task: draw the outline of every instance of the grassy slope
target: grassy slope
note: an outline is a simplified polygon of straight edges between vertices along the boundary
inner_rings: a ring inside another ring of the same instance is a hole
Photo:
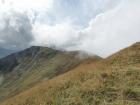
[[[3,85],[2,83],[0,86],[0,100],[2,100],[8,97],[10,97],[22,91],[32,87],[33,86],[37,83],[40,82],[45,81],[58,75],[70,70],[71,69],[76,66],[85,59],[82,60],[77,57],[76,58],[77,54],[76,52],[63,52],[47,48],[41,47],[32,47],[30,48],[25,50],[21,52],[14,54],[11,55],[5,58],[0,61],[0,74],[4,75]]]
[[[45,81],[37,85],[30,89],[19,94],[18,95],[7,100],[3,103],[0,105],[140,105],[140,43],[136,43],[136,44],[113,55],[106,59],[101,62],[93,62],[92,59],[86,61],[80,65],[69,72],[54,78],[48,81]]]

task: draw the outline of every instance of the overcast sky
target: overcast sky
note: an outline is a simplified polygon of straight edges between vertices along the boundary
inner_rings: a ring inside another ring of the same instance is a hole
[[[91,54],[96,54],[101,56],[106,57],[117,51],[130,45],[140,40],[140,0],[0,0],[0,47],[12,49],[21,49],[26,48],[33,45],[45,46],[50,47],[55,47],[59,49],[70,50],[70,51],[81,50],[85,51]]]

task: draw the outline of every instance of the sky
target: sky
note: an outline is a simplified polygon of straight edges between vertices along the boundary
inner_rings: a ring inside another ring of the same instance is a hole
[[[42,46],[51,47],[62,50],[73,51],[79,50],[84,51],[92,55],[96,54],[103,57],[106,57],[136,42],[140,41],[140,0],[0,0],[0,47],[11,49],[23,49],[34,45],[38,46]]]

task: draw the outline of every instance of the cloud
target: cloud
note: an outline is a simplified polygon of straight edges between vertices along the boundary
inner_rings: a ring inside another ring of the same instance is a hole
[[[31,9],[34,10],[42,10],[40,9],[45,8],[47,11],[47,9],[52,7],[53,3],[53,0],[1,0],[0,3],[1,8],[8,10],[11,10],[12,9],[17,11],[20,12],[30,11]]]
[[[140,17],[139,13],[140,5],[140,1],[138,0],[133,1],[131,0],[122,0],[122,2],[114,8],[107,11],[99,14],[89,22],[89,26],[84,29],[80,29],[80,28],[72,24],[74,22],[65,21],[61,23],[51,26],[43,25],[43,27],[39,26],[38,24],[36,28],[35,26],[35,32],[33,32],[39,35],[36,37],[36,41],[41,42],[42,42],[42,45],[53,45],[59,48],[62,48],[68,50],[83,50],[94,54],[94,53],[104,57],[108,56],[113,53],[121,49],[130,45],[135,42],[140,40],[140,29],[139,31],[140,23]]]
[[[61,49],[65,48],[64,49],[69,46],[75,45],[78,43],[76,43],[79,38],[77,35],[78,35],[78,32],[72,27],[74,27],[69,20],[65,21],[64,22],[64,23],[53,25],[55,26],[45,25],[39,24],[39,23],[34,25],[33,33],[35,37],[35,39],[33,43],[38,45],[51,46],[56,46],[58,48],[63,48]]]
[[[81,49],[85,49],[85,50],[94,52],[100,55],[105,57],[119,50],[128,46],[137,41],[140,41],[140,29],[139,31],[140,23],[140,16],[139,12],[140,8],[140,1],[138,0],[133,1],[129,0],[123,0],[117,7],[113,9],[99,15],[94,19],[92,19],[90,23],[88,28],[83,31],[83,34],[85,34],[85,36],[82,41],[82,43],[80,46]]]
[[[10,48],[21,49],[29,46],[31,41],[33,40],[32,30],[32,26],[29,19],[27,15],[18,13],[12,11],[11,10],[12,14],[6,14],[6,13],[4,14],[2,19],[0,20],[1,24],[0,33],[0,47],[6,47]]]
[[[54,46],[58,49],[68,50],[69,51],[82,50],[87,52],[91,54],[96,54],[101,56],[106,57],[115,52],[130,45],[135,42],[140,40],[140,29],[139,31],[140,23],[140,16],[139,12],[140,8],[140,0],[118,0],[114,1],[110,0],[61,0],[49,0],[45,2],[37,0],[32,5],[26,0],[21,3],[17,0],[13,0],[7,1],[5,0],[0,8],[2,12],[0,12],[0,16],[2,16],[0,19],[0,46],[10,47],[23,48],[33,45],[38,45],[43,46],[54,47]],[[22,8],[19,8],[18,5],[27,4],[27,6],[19,6]],[[6,12],[9,15],[5,15]]]
[[[81,27],[86,26],[87,26],[89,21],[90,21],[90,19],[94,18],[97,14],[107,11],[107,10],[112,8],[118,4],[121,0],[111,1],[113,0],[54,0],[53,5],[54,5],[53,8],[50,9],[49,14],[46,15],[51,18],[53,17],[54,18],[53,21],[59,22],[59,23],[63,21],[66,18],[71,18],[73,20],[74,24],[77,24],[83,26]]]

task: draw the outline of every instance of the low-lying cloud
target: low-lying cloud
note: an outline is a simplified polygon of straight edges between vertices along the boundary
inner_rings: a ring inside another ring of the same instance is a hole
[[[114,2],[111,0],[104,0],[103,4],[100,2],[103,0],[94,0],[95,2],[91,0],[84,1],[80,0],[77,1],[78,9],[74,4],[74,0],[68,2],[70,0],[61,0],[62,6],[57,0],[52,0],[51,5],[48,9],[40,8],[40,9],[17,13],[11,16],[11,15],[6,18],[1,19],[4,20],[3,25],[1,22],[0,29],[0,46],[4,46],[6,47],[11,45],[20,48],[24,48],[28,46],[35,45],[53,47],[70,51],[81,50],[85,51],[91,54],[96,54],[105,57],[117,51],[130,45],[135,42],[140,41],[140,16],[139,12],[140,8],[140,0],[119,0]],[[76,10],[75,11],[71,8],[69,6],[67,11],[67,3]],[[93,11],[90,7],[94,6]],[[86,2],[89,6],[89,9],[86,4]],[[59,8],[63,6],[65,8]],[[80,9],[82,10],[80,15]]]
[[[37,36],[35,41],[40,42],[41,45],[54,45],[58,48],[61,48],[69,50],[83,50],[88,52],[97,54],[101,56],[105,57],[123,48],[128,46],[137,41],[140,41],[140,29],[139,31],[140,23],[140,16],[139,12],[140,8],[140,1],[138,0],[133,0],[135,1],[129,0],[122,0],[122,2],[114,8],[98,15],[89,22],[89,26],[83,29],[79,29],[79,27],[73,25],[72,22],[67,20],[60,24],[56,24],[55,26],[48,26],[46,25],[42,26],[36,25],[34,35]]]
[[[111,10],[97,16],[95,19],[91,20],[89,27],[82,33],[85,34],[85,38],[83,38],[82,45],[79,46],[82,46],[83,44],[84,48],[82,49],[86,49],[88,51],[92,51],[98,54],[103,56],[107,56],[123,48],[128,46],[137,41],[140,41],[140,29],[139,31],[140,25],[140,16],[139,12],[140,8],[140,1],[138,0],[133,0],[135,1],[129,0],[123,0],[117,7]],[[86,40],[88,41],[85,41]]]

